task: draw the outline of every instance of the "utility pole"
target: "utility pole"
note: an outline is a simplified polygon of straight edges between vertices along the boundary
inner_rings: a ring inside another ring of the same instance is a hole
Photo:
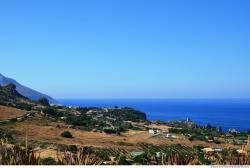
[[[26,152],[26,157],[28,154],[28,139],[27,126],[25,132],[26,136],[25,134],[26,138],[25,136],[25,146],[26,150],[25,148]]]

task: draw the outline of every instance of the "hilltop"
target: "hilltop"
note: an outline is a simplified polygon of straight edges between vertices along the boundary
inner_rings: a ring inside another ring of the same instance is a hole
[[[50,103],[56,103],[56,100],[55,100],[51,97],[45,94],[44,94],[32,89],[25,86],[24,86],[15,80],[4,76],[5,75],[0,74],[0,84],[1,86],[5,86],[10,84],[14,84],[16,86],[16,90],[22,95],[32,100],[35,100],[36,101],[41,98],[44,97],[48,99]]]

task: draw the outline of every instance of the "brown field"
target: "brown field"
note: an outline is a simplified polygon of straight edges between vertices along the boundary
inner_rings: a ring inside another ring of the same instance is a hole
[[[43,149],[39,151],[38,152],[40,157],[43,158],[51,157],[57,159],[57,151],[56,151],[52,149]]]
[[[116,143],[124,140],[124,136],[109,135],[103,134],[105,133],[94,132],[82,131],[69,128],[63,128],[57,127],[58,123],[46,123],[45,121],[39,120],[29,120],[27,121],[14,123],[3,126],[1,127],[12,131],[13,131],[17,138],[24,138],[27,130],[28,139],[32,140],[54,144],[72,144],[88,146],[107,147],[112,146],[116,146]],[[67,138],[63,138],[61,135],[62,132],[67,130],[70,131],[74,137],[74,138],[71,139]]]
[[[138,149],[138,145],[135,144],[142,142],[156,144],[177,144],[177,143],[189,146],[197,145],[200,144],[206,146],[221,147],[225,146],[220,144],[220,145],[199,141],[195,141],[191,142],[186,138],[180,137],[173,139],[165,139],[163,135],[157,136],[148,135],[148,131],[139,131],[131,130],[121,135],[108,135],[104,133],[96,132],[91,132],[73,129],[71,128],[65,128],[63,124],[61,124],[61,127],[58,127],[58,123],[53,123],[44,121],[43,119],[39,120],[34,120],[30,119],[23,122],[11,123],[1,127],[7,130],[11,130],[18,138],[24,138],[27,130],[28,138],[39,142],[53,144],[68,144],[66,145],[72,144],[84,146],[107,147],[105,148],[113,147],[117,147],[126,148],[127,150],[131,150]],[[66,130],[70,131],[75,138],[70,139],[61,137],[61,133]],[[122,145],[121,142],[126,142],[132,145],[127,146]]]
[[[145,124],[145,127],[157,129],[159,129],[163,131],[168,131],[169,127],[170,129],[171,127],[164,125],[151,124],[146,126]]]
[[[50,147],[45,149],[40,149],[39,152],[41,157],[46,157],[51,156],[56,158],[56,151],[52,147],[58,144],[72,145],[85,146],[90,146],[108,148],[122,148],[128,151],[140,150],[138,143],[142,142],[146,143],[150,143],[158,145],[163,144],[180,144],[188,146],[198,145],[202,145],[206,147],[230,147],[223,144],[217,144],[209,143],[201,141],[190,141],[185,137],[180,135],[173,139],[166,139],[163,135],[153,136],[148,134],[148,131],[139,131],[131,130],[121,135],[108,135],[104,133],[96,132],[91,132],[79,130],[68,128],[62,123],[54,123],[46,120],[42,118],[40,119],[31,119],[31,118],[25,121],[13,123],[9,123],[5,125],[1,125],[0,128],[7,130],[12,131],[17,139],[25,139],[27,133],[28,140],[30,143],[49,144]],[[61,135],[62,132],[67,130],[70,131],[74,138],[63,138]],[[232,147],[237,148],[237,146],[229,145]],[[151,128],[156,126],[155,125],[151,125]],[[166,126],[162,129],[165,130]],[[35,144],[32,145],[36,146]]]
[[[104,133],[83,131],[69,128],[57,127],[58,123],[51,123],[41,120],[30,120],[32,119],[22,122],[12,123],[1,127],[7,130],[13,131],[17,138],[24,138],[27,130],[28,139],[46,143],[57,144],[71,144],[87,146],[106,147],[116,147],[120,146],[119,142],[127,142],[133,144],[140,142],[144,142],[158,144],[164,142],[158,140],[160,139],[150,136],[147,131],[130,131],[121,135],[108,135]],[[61,133],[66,130],[71,132],[74,138],[70,139],[61,137]],[[132,145],[125,148],[138,148]]]
[[[2,106],[0,104],[0,120],[5,120],[14,118],[19,117],[23,115],[24,115],[25,111],[10,107]]]

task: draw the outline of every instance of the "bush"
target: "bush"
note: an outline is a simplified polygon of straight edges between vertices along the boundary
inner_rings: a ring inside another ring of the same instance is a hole
[[[44,110],[43,108],[43,113],[46,113],[44,114],[49,115],[55,117],[62,117],[63,115],[63,113],[56,110],[57,109],[51,108],[45,108]]]
[[[50,106],[49,102],[47,98],[41,98],[38,100],[38,104],[39,103],[42,105],[46,106]]]
[[[41,164],[44,165],[56,165],[57,163],[54,158],[50,157],[46,157],[48,158],[41,159]]]
[[[32,107],[31,106],[27,106],[26,108],[25,106],[25,110],[30,111],[32,110]]]
[[[189,141],[193,141],[194,139],[192,136],[188,138]]]
[[[0,163],[2,165],[39,165],[40,161],[40,158],[35,151],[29,148],[26,148],[22,149],[17,146],[13,147],[9,147],[7,146],[8,142],[1,139],[0,148],[1,152]]]
[[[118,133],[116,129],[112,129],[106,128],[102,130],[107,134],[115,134],[119,133],[119,131]]]
[[[133,158],[134,162],[142,165],[146,165],[147,163],[147,159],[146,154],[142,154],[140,155],[139,155]]]
[[[60,152],[57,156],[58,162],[57,160],[58,165],[100,165],[102,162],[96,155],[88,151],[88,149],[84,147],[80,148],[79,148],[76,153],[67,152],[61,153]]]
[[[78,149],[76,145],[69,145],[68,147],[68,151],[73,152],[71,153],[76,153]]]
[[[64,131],[61,135],[62,137],[69,138],[73,138],[72,134],[68,131]]]
[[[12,133],[5,130],[1,128],[0,129],[0,139],[2,139],[7,138],[9,142],[9,143],[13,143],[14,141],[14,139]]]
[[[17,119],[15,118],[11,119],[10,118],[10,122],[17,122]]]
[[[126,156],[122,154],[118,156],[114,159],[117,161],[118,165],[130,165],[130,163],[126,160]]]
[[[64,144],[58,144],[57,146],[57,150],[61,152],[64,152],[68,150],[68,146]]]

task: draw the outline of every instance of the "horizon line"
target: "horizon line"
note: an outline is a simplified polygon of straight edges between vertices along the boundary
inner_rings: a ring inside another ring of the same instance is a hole
[[[172,100],[176,99],[183,100],[201,99],[204,99],[219,100],[217,99],[221,100],[232,99],[245,100],[250,99],[250,97],[246,98],[235,97],[223,98],[212,98],[200,97],[194,98],[188,97],[190,98],[55,98],[53,99],[60,100],[98,100],[103,99],[112,100],[116,99],[123,100],[150,100],[151,99],[158,100],[156,99],[161,100],[168,100],[166,99]]]

